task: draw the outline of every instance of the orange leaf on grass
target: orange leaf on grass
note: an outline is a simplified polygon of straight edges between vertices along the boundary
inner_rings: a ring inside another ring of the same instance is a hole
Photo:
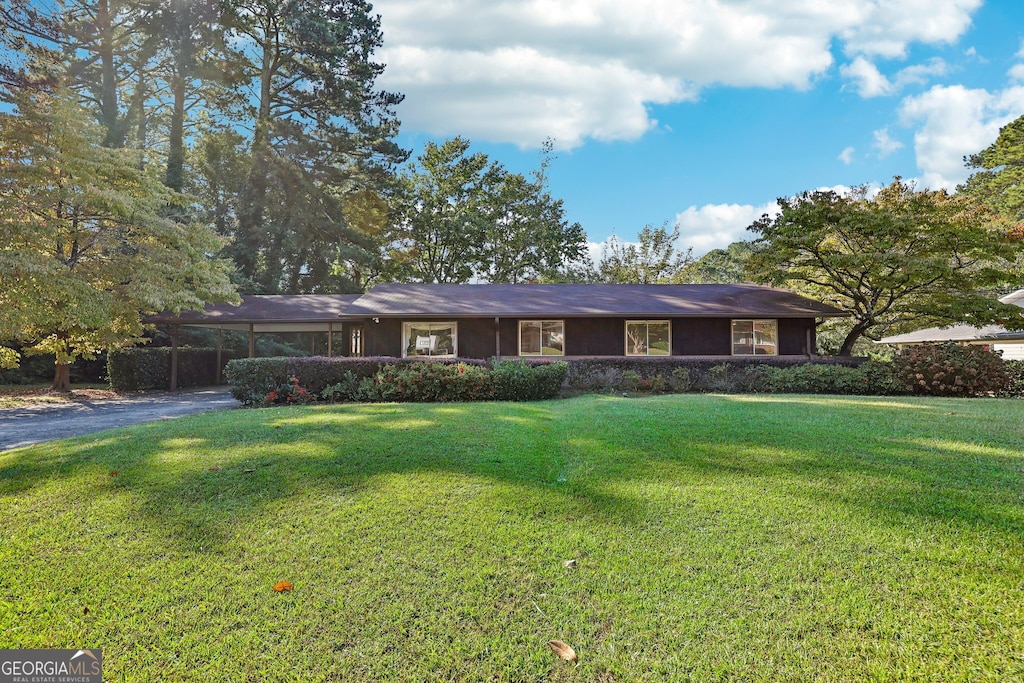
[[[275,584],[273,588],[275,591],[280,593],[293,590],[294,588],[293,584],[287,581],[282,580]]]
[[[119,475],[120,474],[119,470],[113,470],[109,472],[109,476],[111,477],[115,477]]]
[[[549,646],[558,656],[564,660],[574,662],[578,660],[577,654],[573,648],[561,640],[550,640],[548,643]]]

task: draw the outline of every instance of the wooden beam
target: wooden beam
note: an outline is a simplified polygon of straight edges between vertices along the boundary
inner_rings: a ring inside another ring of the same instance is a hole
[[[215,382],[218,386],[221,384],[222,364],[222,328],[218,327],[217,332],[217,346],[216,369],[216,378]]]
[[[255,345],[254,328],[254,324],[250,323],[248,333],[248,358],[255,358]]]
[[[172,332],[171,336],[172,340],[170,378],[170,391],[176,391],[178,382],[178,332],[179,326],[175,323],[172,327]]]
[[[333,357],[333,322],[328,322],[328,331],[327,350],[327,354],[328,358]]]

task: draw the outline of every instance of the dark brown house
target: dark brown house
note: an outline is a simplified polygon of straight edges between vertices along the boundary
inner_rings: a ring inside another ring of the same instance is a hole
[[[379,284],[363,295],[307,295],[245,296],[240,306],[221,304],[207,307],[206,311],[153,316],[150,322],[248,331],[250,355],[254,355],[254,334],[262,332],[326,332],[328,355],[442,358],[617,356],[810,356],[816,352],[816,319],[846,315],[840,310],[781,289],[742,284],[665,285],[567,284]]]
[[[784,290],[744,284],[710,285],[526,284],[522,285],[462,284],[392,284],[375,286],[346,308],[343,316],[356,352],[362,355],[408,357],[464,357],[469,358],[559,356],[804,356],[814,355],[816,318],[846,315],[842,311]]]

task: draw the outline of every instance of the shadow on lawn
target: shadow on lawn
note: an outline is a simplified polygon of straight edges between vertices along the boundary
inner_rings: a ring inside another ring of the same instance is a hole
[[[120,495],[154,528],[189,550],[215,551],[227,541],[238,520],[270,510],[277,501],[325,490],[348,496],[373,493],[374,479],[386,474],[455,473],[503,484],[498,494],[510,514],[546,515],[636,525],[663,515],[672,501],[644,495],[645,485],[675,479],[684,487],[748,484],[755,510],[757,490],[777,490],[818,503],[821,511],[835,505],[865,512],[882,523],[900,525],[909,517],[948,521],[1014,534],[1024,533],[1024,501],[1021,496],[1024,438],[1013,416],[1000,434],[992,434],[988,415],[966,401],[951,404],[959,414],[954,421],[945,403],[881,409],[870,400],[701,396],[663,397],[641,400],[594,396],[539,404],[368,405],[296,408],[234,413],[227,427],[214,414],[192,418],[184,435],[180,425],[157,423],[56,445],[50,444],[17,451],[0,461],[0,499],[61,478],[78,478],[77,497]],[[517,491],[531,491],[531,510],[517,509]]]

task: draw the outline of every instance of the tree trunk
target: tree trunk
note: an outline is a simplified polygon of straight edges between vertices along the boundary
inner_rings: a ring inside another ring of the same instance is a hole
[[[101,0],[97,3],[96,14],[97,31],[100,35],[98,50],[101,64],[101,81],[100,104],[101,122],[105,130],[104,147],[119,148],[124,147],[124,135],[119,117],[115,55],[112,21],[107,0]]]
[[[172,82],[173,98],[173,107],[171,115],[169,136],[167,165],[164,185],[178,192],[182,192],[184,181],[183,174],[184,156],[183,129],[186,85],[183,75],[176,74]]]
[[[839,351],[839,356],[852,356],[852,351],[855,344],[864,334],[870,326],[868,322],[861,321],[856,324],[845,339]]]
[[[70,365],[58,363],[56,366],[55,375],[52,386],[53,390],[61,392],[69,392],[71,387],[70,378]]]

